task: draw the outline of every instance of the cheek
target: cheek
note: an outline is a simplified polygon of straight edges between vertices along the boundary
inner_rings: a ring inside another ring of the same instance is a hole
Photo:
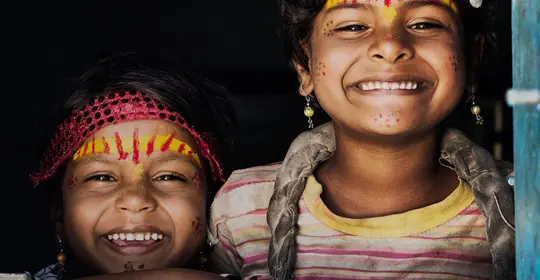
[[[163,202],[163,206],[167,211],[169,215],[172,219],[174,224],[176,240],[182,243],[188,242],[194,238],[201,239],[204,237],[204,232],[206,221],[206,199],[199,195],[195,196],[174,199],[174,197]]]
[[[66,235],[71,242],[75,242],[85,244],[93,243],[94,239],[93,233],[101,216],[107,209],[107,202],[100,199],[82,199],[78,198],[74,195],[64,195],[64,226]],[[74,247],[81,247],[79,244]],[[92,212],[87,210],[92,209]]]

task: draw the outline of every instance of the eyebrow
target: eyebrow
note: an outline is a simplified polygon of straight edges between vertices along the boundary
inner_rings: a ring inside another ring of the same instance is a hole
[[[84,156],[75,161],[74,162],[78,165],[82,165],[89,164],[93,162],[95,162],[107,164],[112,164],[112,161],[106,158],[108,157],[104,155],[87,155],[85,156]]]
[[[417,0],[413,1],[408,1],[403,3],[404,8],[412,9],[424,7],[429,6],[433,6],[445,9],[445,10],[449,10],[453,11],[451,7],[447,4],[446,4],[439,0]]]
[[[167,152],[166,155],[161,157],[157,159],[156,160],[157,163],[166,163],[168,162],[180,160],[180,161],[189,163],[193,165],[195,167],[197,167],[196,162],[195,164],[193,160],[191,157],[184,155],[176,153],[171,152]]]
[[[370,5],[363,3],[341,3],[343,4],[338,4],[333,6],[329,8],[325,11],[327,14],[337,10],[346,9],[357,9],[366,10],[371,10],[373,6],[369,4]]]

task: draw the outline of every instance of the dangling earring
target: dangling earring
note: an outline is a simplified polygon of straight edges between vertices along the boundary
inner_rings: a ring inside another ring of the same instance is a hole
[[[313,97],[310,95],[305,94],[304,90],[303,89],[303,85],[300,85],[299,90],[301,94],[301,95],[305,96],[306,101],[306,105],[304,109],[304,114],[308,119],[308,129],[312,129],[314,126],[313,127],[313,122],[311,118],[314,114],[314,110],[311,105],[311,101]]]
[[[471,112],[474,116],[475,115],[477,122],[478,125],[482,125],[484,121],[480,114],[481,110],[481,107],[475,103],[475,94],[476,90],[475,86],[472,86],[470,93],[469,99],[471,103]]]
[[[60,251],[58,255],[57,254],[57,259],[59,271],[60,272],[62,273],[65,272],[65,263],[67,259],[67,257],[64,252],[63,248],[63,244],[59,234],[57,234],[57,238],[60,249]]]

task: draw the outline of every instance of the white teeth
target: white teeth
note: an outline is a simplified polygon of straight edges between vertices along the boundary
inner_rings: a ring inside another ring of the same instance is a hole
[[[156,240],[161,240],[165,237],[161,234],[148,232],[141,232],[137,233],[116,233],[107,235],[108,240],[112,240],[110,241],[116,240],[139,241],[150,240],[152,239],[158,241]]]
[[[135,236],[135,240],[140,241],[144,240],[144,233],[136,233]]]
[[[374,82],[369,82],[361,83],[358,87],[362,89],[363,90],[375,90],[379,89],[394,90],[398,89],[403,90],[407,89],[408,90],[413,90],[418,88],[418,83],[413,81],[390,82],[386,82],[376,81]]]

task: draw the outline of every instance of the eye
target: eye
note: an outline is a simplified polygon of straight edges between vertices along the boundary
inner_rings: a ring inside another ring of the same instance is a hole
[[[94,181],[107,182],[113,182],[117,180],[113,176],[106,174],[94,174],[96,175],[92,175],[84,179],[84,182]]]
[[[155,178],[154,177],[154,181],[173,181],[188,182],[188,181],[185,177],[175,174],[162,174],[164,175],[160,175]]]
[[[353,25],[349,25],[337,28],[335,30],[339,32],[341,31],[350,32],[359,32],[364,31],[368,29],[368,27],[360,24],[351,24]]]
[[[409,26],[411,29],[418,30],[422,30],[435,29],[444,28],[444,26],[440,24],[429,22],[420,22]]]

